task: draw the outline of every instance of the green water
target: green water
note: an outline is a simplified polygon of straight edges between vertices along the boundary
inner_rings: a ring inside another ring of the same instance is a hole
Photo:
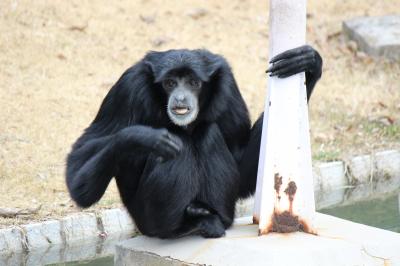
[[[90,260],[86,260],[77,262],[69,262],[63,263],[53,264],[47,265],[50,266],[93,266],[113,266],[114,264],[114,260],[113,256],[109,256],[107,257],[99,258]]]
[[[377,199],[358,203],[347,206],[318,210],[320,212],[356,222],[400,233],[400,222],[399,199],[399,195],[394,195],[381,199]],[[52,266],[93,266],[113,266],[113,255],[108,257],[100,258],[84,261],[53,264]]]
[[[400,222],[399,199],[400,195],[395,195],[382,199],[378,199],[367,201],[360,202],[352,205],[333,208],[325,209],[318,211],[320,212],[331,215],[341,218],[359,223],[376,227],[400,233]]]

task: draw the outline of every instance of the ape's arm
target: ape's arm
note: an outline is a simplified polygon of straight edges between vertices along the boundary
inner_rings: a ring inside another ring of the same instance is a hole
[[[309,100],[316,83],[321,76],[322,70],[322,59],[318,52],[310,46],[306,45],[286,51],[272,58],[270,63],[274,64],[266,71],[272,76],[276,76],[280,78],[284,78],[298,73],[305,72],[306,78],[307,99]],[[243,198],[248,196],[254,193],[257,179],[258,163],[260,150],[263,119],[263,112],[251,129],[249,141],[243,153],[242,159],[239,165],[241,180],[239,196]]]
[[[179,139],[172,135],[166,129],[154,129],[150,127],[137,125],[125,128],[114,134],[108,136],[91,139],[87,139],[85,135],[75,144],[72,151],[69,155],[67,161],[67,185],[73,199],[82,207],[88,207],[99,200],[104,193],[112,177],[118,174],[118,164],[124,155],[132,152],[143,153],[154,151],[164,158],[171,158],[176,156],[181,148],[182,144]]]
[[[72,197],[80,207],[88,207],[101,198],[111,178],[116,173],[116,167],[114,150],[114,140],[113,136],[108,136],[87,141],[78,148],[75,144],[72,152],[68,155],[67,162],[66,179],[68,188]]]

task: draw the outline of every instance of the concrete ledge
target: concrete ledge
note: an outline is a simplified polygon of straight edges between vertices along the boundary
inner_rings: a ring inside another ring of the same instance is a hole
[[[123,234],[127,232],[131,232],[134,231],[135,227],[133,221],[125,210],[119,209],[109,209],[111,210],[106,210],[101,212],[98,217],[101,222],[102,230],[103,231],[107,233],[108,235]]]
[[[71,243],[90,240],[94,236],[99,234],[97,226],[97,220],[95,214],[91,213],[83,213],[70,216],[62,219],[61,222],[62,227],[60,232],[62,236],[65,240],[65,243]]]
[[[323,214],[317,214],[316,221],[318,236],[303,233],[279,234],[274,233],[259,237],[257,225],[252,225],[250,217],[237,220],[233,228],[227,231],[226,237],[215,239],[204,239],[200,237],[190,237],[174,240],[164,240],[142,236],[127,240],[116,246],[115,266],[146,265],[282,265],[305,265],[309,266],[334,265],[400,265],[400,234],[387,231],[351,222]]]
[[[10,252],[15,251],[22,251],[24,246],[25,245],[22,244],[27,242],[22,240],[24,240],[23,235],[20,229],[16,227],[5,229],[4,229],[0,231],[0,253]]]
[[[52,264],[63,265],[68,262],[75,261],[90,260],[113,255],[115,251],[115,244],[121,241],[132,237],[132,233],[127,235],[120,235],[115,238],[99,239],[95,239],[92,241],[87,241],[83,242],[78,245],[68,246],[56,245],[48,247],[38,248],[29,251],[28,253],[23,251],[3,254],[0,254],[0,266],[19,266],[17,265],[31,266],[45,265]]]
[[[313,168],[314,188],[316,205],[317,209],[335,205],[343,202],[345,193],[345,189],[348,184],[346,176],[345,165],[343,162],[332,162],[328,163],[322,163],[315,166]]]
[[[29,225],[22,226],[23,233],[25,236],[28,250],[32,250],[51,245],[63,244],[63,240],[60,233],[61,231],[61,223],[58,221],[46,221],[42,223],[27,224]]]
[[[125,209],[114,209],[110,210],[105,210],[98,213],[80,213],[65,217],[59,221],[55,220],[9,228],[0,230],[0,256],[7,257],[7,254],[11,254],[17,252],[46,250],[56,245],[58,250],[63,246],[67,246],[72,248],[77,245],[81,245],[85,242],[93,242],[100,239],[109,238],[116,238],[122,235],[135,232],[135,228],[134,223]],[[95,244],[93,253],[96,254]],[[88,250],[81,251],[86,254]],[[74,252],[77,254],[80,252]]]
[[[385,193],[390,193],[396,191],[400,188],[400,152],[393,150],[389,151],[379,152],[373,155],[355,157],[350,160],[347,166],[348,189],[346,191],[344,200],[347,204],[367,198],[371,198],[375,195],[381,195]]]

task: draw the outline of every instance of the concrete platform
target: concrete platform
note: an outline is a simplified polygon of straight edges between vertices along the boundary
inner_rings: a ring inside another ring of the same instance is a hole
[[[279,234],[274,233],[259,237],[257,233],[258,229],[256,225],[251,224],[251,217],[238,219],[232,229],[228,230],[225,237],[217,239],[204,239],[200,237],[190,237],[174,240],[163,240],[141,236],[121,242],[116,247],[115,266],[146,265],[283,265],[305,265],[309,266],[316,265],[320,266],[325,265],[400,265],[400,234],[359,224],[330,216],[318,213],[315,222],[318,232],[318,236],[303,233]]]

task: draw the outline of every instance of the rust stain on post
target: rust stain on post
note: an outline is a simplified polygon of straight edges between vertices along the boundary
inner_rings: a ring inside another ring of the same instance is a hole
[[[282,212],[280,212],[275,209],[273,214],[271,217],[271,222],[269,227],[264,230],[259,230],[259,234],[265,234],[270,232],[285,233],[297,232],[297,231],[315,234],[317,233],[310,231],[310,226],[296,215],[293,214],[293,202],[297,190],[297,186],[294,181],[290,181],[287,186],[284,192],[287,196],[289,201],[289,209]],[[277,172],[274,177],[275,179],[275,185],[274,187],[276,191],[278,200],[280,200],[280,194],[279,196],[280,187],[282,184],[282,178]],[[254,222],[254,216],[253,219]]]
[[[289,212],[292,213],[293,211],[293,202],[295,194],[297,190],[297,186],[295,182],[294,181],[290,181],[288,184],[287,188],[284,191],[287,196],[288,196],[289,202]]]
[[[253,224],[259,224],[259,218],[255,215],[253,215]]]
[[[274,178],[274,189],[275,189],[278,200],[282,199],[281,198],[280,193],[280,188],[283,182],[282,181],[282,176],[279,176],[279,173],[275,173]]]
[[[288,185],[284,192],[288,195],[290,201],[293,201],[295,193],[296,193],[297,189],[296,183],[294,181],[290,181],[288,184]]]
[[[272,219],[272,224],[270,229],[269,232],[287,233],[299,231],[302,231],[301,225],[297,216],[294,216],[291,212],[287,211],[285,211],[281,213],[274,212],[274,213],[271,219]]]

